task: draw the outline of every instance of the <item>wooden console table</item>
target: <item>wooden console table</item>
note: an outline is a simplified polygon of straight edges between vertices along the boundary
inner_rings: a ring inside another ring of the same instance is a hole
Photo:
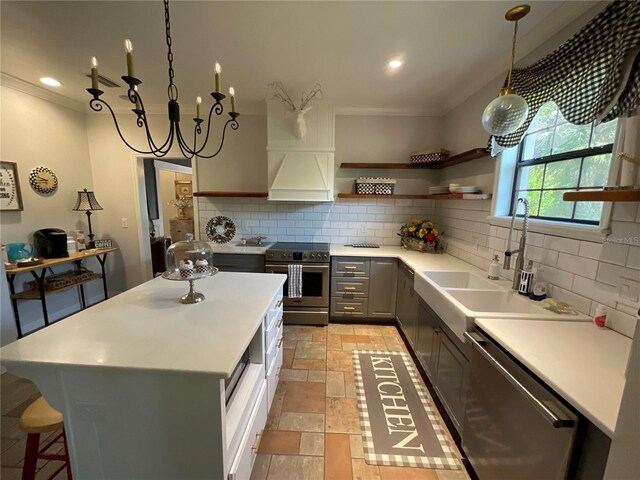
[[[18,300],[41,300],[45,327],[49,325],[49,321],[45,295],[57,293],[68,290],[74,287],[79,287],[81,295],[81,304],[83,311],[86,307],[83,283],[102,278],[105,301],[108,297],[105,269],[105,263],[107,254],[118,250],[118,248],[107,248],[105,249],[93,249],[73,253],[64,258],[45,259],[42,264],[16,268],[7,267],[6,273],[10,289],[10,294],[18,334],[18,338],[22,338],[23,334],[19,315]],[[45,280],[47,269],[54,266],[73,262],[78,270],[83,260],[91,257],[96,257],[101,266],[101,272],[79,282],[56,289],[45,289]],[[38,284],[38,288],[16,292],[14,282],[17,275],[29,271]]]

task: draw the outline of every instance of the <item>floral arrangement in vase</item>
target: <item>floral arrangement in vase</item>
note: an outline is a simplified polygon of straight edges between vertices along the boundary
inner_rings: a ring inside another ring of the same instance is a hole
[[[442,250],[440,239],[441,234],[435,227],[432,221],[428,220],[422,220],[414,219],[410,222],[402,226],[398,234],[401,238],[401,246],[405,249],[410,249],[420,251],[430,251],[436,253]]]
[[[173,206],[178,210],[178,216],[177,218],[182,220],[192,218],[186,213],[186,209],[187,209],[192,207],[192,203],[190,199],[185,197],[181,197],[176,200],[170,200],[168,203]]]

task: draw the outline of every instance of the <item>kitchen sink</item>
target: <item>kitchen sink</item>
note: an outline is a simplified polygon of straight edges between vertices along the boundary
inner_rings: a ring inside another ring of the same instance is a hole
[[[492,282],[473,272],[457,271],[418,271],[414,278],[414,288],[423,300],[432,308],[455,335],[465,342],[464,332],[473,330],[476,318],[494,318],[531,319],[565,321],[587,321],[590,319],[583,315],[559,314],[543,309],[540,304],[520,295],[515,291],[506,286],[507,282]]]
[[[490,281],[470,272],[450,271],[428,271],[423,272],[426,277],[430,279],[438,286],[442,288],[453,288],[476,289],[491,289],[489,290],[499,289],[498,286]]]
[[[490,314],[485,316],[492,316],[496,313],[510,313],[527,314],[532,313],[545,315],[550,313],[548,311],[521,296],[513,290],[507,291],[500,290],[490,291],[455,289],[450,289],[446,292],[467,309],[475,314],[483,314],[489,312]]]

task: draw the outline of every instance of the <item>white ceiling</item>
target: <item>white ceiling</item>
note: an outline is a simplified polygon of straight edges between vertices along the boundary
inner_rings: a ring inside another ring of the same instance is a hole
[[[191,108],[197,95],[205,97],[212,90],[214,60],[223,66],[222,81],[226,91],[230,81],[237,91],[239,110],[253,109],[264,100],[270,82],[279,80],[293,90],[307,89],[320,81],[325,95],[342,108],[366,107],[382,111],[442,115],[506,70],[513,26],[504,20],[504,12],[516,2],[488,1],[285,2],[267,1],[249,2],[171,1],[171,13],[175,76],[183,111]],[[126,69],[123,39],[133,40],[136,75],[142,80],[141,91],[146,105],[166,103],[167,68],[163,5],[160,1],[117,1],[37,2],[4,0],[0,3],[1,25],[1,72],[35,84],[44,76],[52,76],[65,84],[56,93],[87,103],[89,60],[94,55],[100,60],[100,73],[119,82]],[[532,1],[532,11],[519,25],[518,57],[522,57],[597,3],[590,1]],[[384,62],[394,55],[405,55],[407,64],[393,76],[385,72]],[[110,90],[106,100],[125,106],[116,96],[126,93],[124,88]]]

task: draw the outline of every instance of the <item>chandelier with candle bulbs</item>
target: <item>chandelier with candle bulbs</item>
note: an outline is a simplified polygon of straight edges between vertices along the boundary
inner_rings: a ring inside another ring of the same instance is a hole
[[[88,105],[95,111],[100,112],[105,106],[111,114],[118,134],[124,143],[131,149],[141,154],[150,154],[160,158],[167,155],[176,140],[183,156],[190,159],[196,156],[203,158],[213,158],[221,152],[227,127],[236,130],[240,127],[236,118],[240,115],[236,111],[235,92],[233,87],[228,88],[231,99],[231,110],[228,114],[230,117],[223,126],[219,144],[217,150],[211,154],[202,153],[207,145],[211,131],[211,124],[213,113],[219,116],[225,111],[222,102],[225,98],[224,94],[220,92],[220,82],[221,68],[219,63],[215,63],[215,91],[210,94],[214,101],[205,120],[200,116],[201,97],[197,97],[192,146],[188,144],[183,135],[180,126],[180,107],[178,101],[178,89],[174,82],[172,43],[170,31],[169,0],[164,0],[169,85],[167,91],[169,100],[168,104],[169,132],[167,137],[162,144],[156,143],[151,134],[143,101],[138,91],[141,80],[135,77],[132,52],[133,48],[131,40],[125,40],[125,44],[127,64],[127,75],[120,77],[129,85],[127,98],[135,106],[132,110],[137,117],[136,123],[139,128],[144,128],[149,149],[141,149],[133,147],[124,137],[112,108],[106,101],[100,98],[104,92],[98,88],[98,60],[93,56],[91,60],[91,77],[92,87],[85,89],[93,96]],[[206,120],[206,134],[202,137],[203,133],[202,124]]]

